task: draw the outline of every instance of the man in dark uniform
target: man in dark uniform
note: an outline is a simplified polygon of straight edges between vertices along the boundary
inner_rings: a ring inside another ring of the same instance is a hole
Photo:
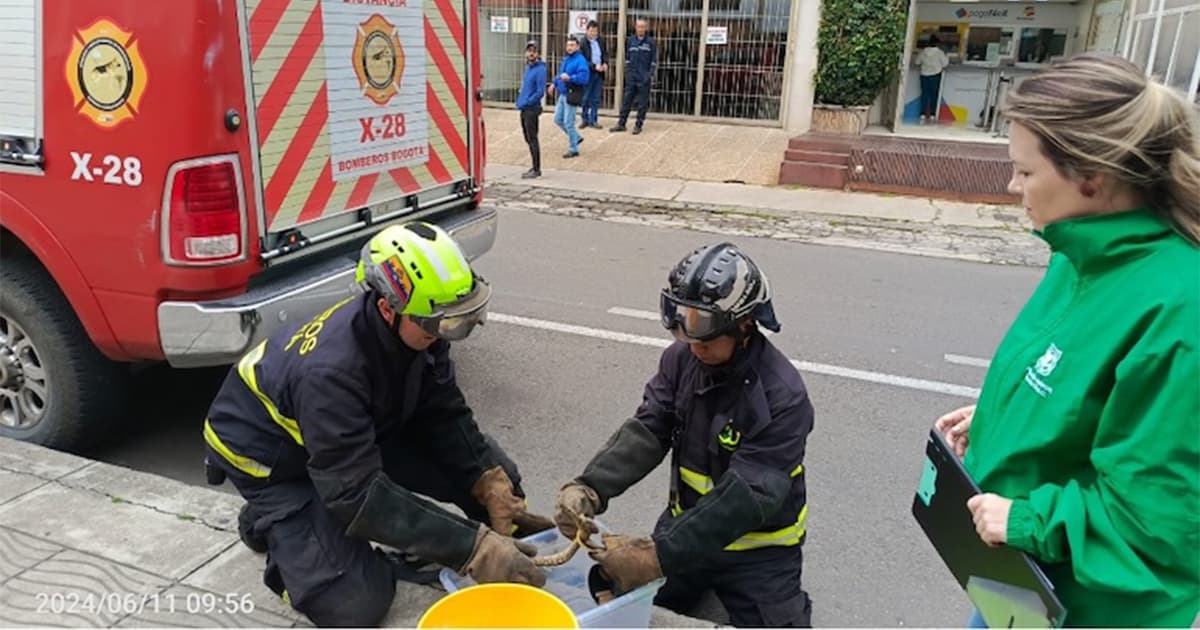
[[[685,613],[712,587],[736,626],[810,626],[811,602],[801,586],[802,555],[807,511],[803,461],[807,436],[813,428],[814,412],[799,371],[757,330],[759,325],[778,332],[768,279],[744,253],[724,242],[694,251],[676,265],[660,298],[662,322],[678,340],[661,354],[658,373],[647,383],[642,404],[576,478],[560,490],[555,519],[564,535],[574,536],[580,521],[606,510],[608,503],[644,477],[671,452],[671,486],[668,504],[651,537],[603,536],[606,549],[591,554],[620,594],[663,576],[667,578],[654,603]]]
[[[651,92],[657,71],[657,49],[654,39],[647,34],[648,24],[644,18],[638,18],[635,23],[635,34],[628,37],[626,47],[624,92],[617,123],[609,132],[624,132],[631,109],[637,104],[637,117],[633,134],[640,134],[645,120]]]
[[[460,248],[443,229],[423,222],[385,228],[364,246],[356,276],[365,294],[345,298],[302,326],[260,343],[233,368],[211,406],[204,428],[210,479],[218,483],[228,477],[247,502],[238,518],[242,540],[255,551],[268,553],[263,582],[317,625],[378,625],[391,605],[397,579],[428,581],[398,557],[403,553],[474,576],[475,581],[544,584],[545,574],[529,559],[537,551],[510,538],[553,527],[553,521],[526,513],[517,468],[493,440],[481,433],[456,381],[447,341],[464,339],[485,316],[491,288],[472,271]],[[450,512],[417,494],[456,504],[469,519]],[[401,552],[385,552],[370,545],[374,540]]]

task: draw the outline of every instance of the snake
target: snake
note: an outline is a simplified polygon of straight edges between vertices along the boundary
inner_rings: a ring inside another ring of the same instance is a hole
[[[577,514],[573,514],[576,521],[576,534],[568,547],[553,554],[545,556],[536,557],[532,559],[534,565],[540,567],[554,567],[563,565],[571,560],[581,547],[585,547],[591,550],[600,550],[604,549],[603,545],[598,545],[590,541],[590,534],[588,528],[590,524],[586,518]]]

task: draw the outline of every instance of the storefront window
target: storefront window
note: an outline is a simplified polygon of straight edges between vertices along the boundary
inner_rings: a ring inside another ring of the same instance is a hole
[[[1200,75],[1197,71],[1197,66],[1200,62],[1200,42],[1195,35],[1200,29],[1200,0],[1138,0],[1137,13],[1129,25],[1128,36],[1124,43],[1123,54],[1150,75],[1185,94],[1191,99],[1200,98]],[[1155,38],[1156,26],[1159,34]]]
[[[1012,47],[1014,35],[1014,28],[1008,27],[990,27],[972,26],[967,34],[966,55],[966,61],[984,61],[993,62],[1003,58],[1012,56]]]
[[[1021,38],[1017,61],[1028,63],[1046,63],[1065,54],[1068,35],[1067,29],[1042,28],[1038,29],[1024,28],[1021,32]]]
[[[1200,38],[1195,37],[1194,33],[1200,33],[1200,10],[1185,14],[1171,75],[1167,83],[1172,87],[1184,93],[1195,87],[1192,83],[1200,56]]]
[[[918,24],[918,34],[916,44],[914,48],[914,57],[919,53],[920,49],[926,47],[933,37],[937,37],[937,46],[947,54],[952,62],[958,62],[960,54],[960,33],[962,29],[958,24]]]
[[[1169,68],[1170,70],[1173,44],[1179,34],[1178,30],[1182,24],[1182,14],[1164,15],[1162,19],[1158,46],[1154,56],[1154,73],[1158,75],[1165,81],[1170,81],[1167,75]]]

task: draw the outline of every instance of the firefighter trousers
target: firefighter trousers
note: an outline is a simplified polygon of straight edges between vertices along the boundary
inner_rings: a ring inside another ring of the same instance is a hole
[[[345,526],[323,504],[311,482],[305,481],[266,484],[231,470],[228,477],[247,501],[251,514],[249,537],[265,541],[268,550],[263,582],[319,627],[336,626],[370,627],[378,625],[388,611],[394,598],[399,567],[365,539],[346,536]],[[418,447],[390,446],[383,449],[385,473],[397,484],[413,492],[458,506],[468,518],[484,523],[489,522],[486,510],[471,497],[468,488],[457,488],[448,483],[445,476],[437,474],[438,465]],[[517,466],[490,436],[484,437],[513,482],[518,496],[523,496]]]
[[[746,551],[725,551],[684,574],[670,575],[654,600],[655,604],[687,615],[698,603],[707,590],[712,589],[730,617],[730,625],[737,627],[811,627],[811,600],[801,586],[803,556],[800,544],[789,547],[769,547]]]

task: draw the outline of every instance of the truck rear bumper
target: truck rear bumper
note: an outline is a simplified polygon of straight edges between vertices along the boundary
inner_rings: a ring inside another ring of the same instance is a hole
[[[283,326],[303,321],[353,291],[355,263],[347,258],[339,258],[295,276],[281,279],[234,298],[207,302],[168,301],[160,304],[157,313],[159,337],[165,357],[172,367],[195,367],[230,364],[237,361],[248,349]],[[498,221],[495,209],[482,208],[469,212],[455,214],[436,222],[455,237],[469,259],[473,260],[490,250],[494,243]]]

